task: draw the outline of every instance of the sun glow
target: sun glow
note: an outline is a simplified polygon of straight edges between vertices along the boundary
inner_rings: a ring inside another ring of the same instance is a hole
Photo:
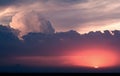
[[[94,66],[94,68],[98,69],[100,67],[98,66]]]
[[[97,68],[112,67],[117,65],[118,63],[118,56],[116,52],[112,51],[108,50],[110,51],[106,50],[88,50],[84,51],[74,54],[75,55],[77,56],[73,56],[69,59],[71,59],[71,64],[75,65],[76,66],[83,66],[87,67],[96,68],[97,70]]]

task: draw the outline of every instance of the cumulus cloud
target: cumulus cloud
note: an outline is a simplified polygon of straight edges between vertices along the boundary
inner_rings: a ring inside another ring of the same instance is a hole
[[[119,4],[120,0],[101,0],[28,0],[16,0],[10,1],[9,5],[7,2],[10,0],[6,0],[2,2],[1,3],[5,6],[0,6],[3,10],[0,10],[0,22],[6,24],[8,24],[11,20],[11,16],[15,15],[17,11],[18,12],[26,10],[33,9],[37,11],[39,11],[43,14],[48,17],[48,19],[52,21],[52,23],[54,26],[57,32],[62,31],[66,31],[71,29],[71,28],[83,33],[82,30],[91,27],[91,23],[93,28],[96,28],[96,26],[100,27],[103,26],[110,25],[110,27],[106,28],[106,30],[110,30],[108,29],[111,27],[111,23],[114,19],[115,22],[113,23],[119,23],[120,18],[119,15],[120,11],[119,10],[120,5]],[[83,32],[88,32],[92,30],[87,29],[89,30]],[[12,8],[12,10],[5,11],[8,9],[9,9]],[[116,25],[115,29],[118,29]],[[97,29],[100,30],[104,30],[102,29]],[[9,16],[8,14],[9,12]],[[7,6],[9,7],[6,7]],[[29,7],[26,7],[27,6]]]
[[[17,13],[12,19],[12,22],[10,24],[11,28],[12,28],[16,29],[20,31],[20,36],[26,35],[27,34],[31,32],[39,32],[49,34],[53,34],[55,32],[54,28],[53,28],[51,23],[40,14],[38,12],[32,11],[23,11],[25,12],[21,12]]]

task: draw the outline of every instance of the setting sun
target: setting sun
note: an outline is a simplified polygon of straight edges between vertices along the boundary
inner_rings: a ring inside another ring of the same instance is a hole
[[[108,67],[112,67],[117,65],[118,64],[117,60],[118,61],[117,53],[109,50],[110,51],[106,50],[89,50],[91,51],[88,50],[81,52],[79,52],[79,56],[77,52],[76,54],[77,55],[73,57],[72,55],[71,60],[72,61],[71,64],[79,66],[91,67],[95,68],[99,68],[102,67],[100,68]]]
[[[94,68],[98,69],[100,67],[98,66],[94,66]]]
[[[116,72],[120,73],[120,9],[119,11],[120,5],[120,0],[0,0],[0,73],[6,73],[4,72],[11,73],[95,73],[112,73]]]

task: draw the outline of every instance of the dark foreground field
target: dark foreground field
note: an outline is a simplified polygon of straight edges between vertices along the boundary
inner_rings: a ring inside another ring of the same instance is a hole
[[[120,73],[120,67],[112,68],[104,68],[100,69],[102,68],[97,69],[91,68],[75,67],[69,68],[71,67],[58,67],[60,68],[56,67],[58,68],[54,67],[46,67],[48,68],[44,67],[31,67],[17,66],[1,66],[0,69],[0,73]]]

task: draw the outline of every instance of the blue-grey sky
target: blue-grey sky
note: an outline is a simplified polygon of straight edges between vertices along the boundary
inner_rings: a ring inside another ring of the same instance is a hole
[[[120,7],[120,3],[119,5],[120,0],[0,0],[0,23],[3,24],[8,24],[11,22],[12,18],[16,13],[26,10],[35,10],[39,12],[44,15],[47,19],[51,21],[52,24],[56,31],[63,31],[72,30],[72,29],[77,31],[81,33],[85,33],[90,31],[103,30],[111,30],[120,29],[120,13],[119,9]]]

